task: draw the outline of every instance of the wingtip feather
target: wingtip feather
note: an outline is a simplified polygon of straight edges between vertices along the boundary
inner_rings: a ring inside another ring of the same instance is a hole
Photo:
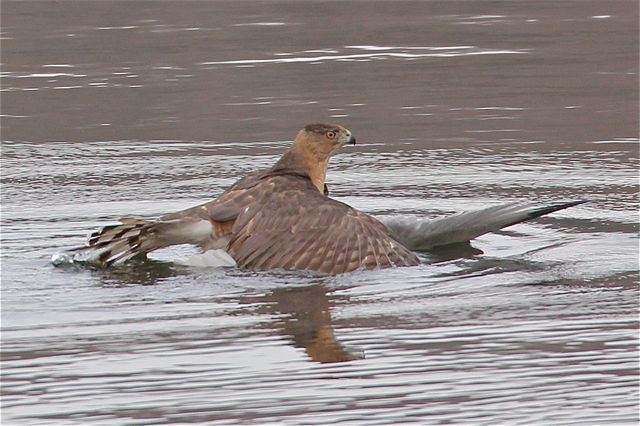
[[[539,208],[534,210],[530,212],[526,220],[535,218],[557,211],[565,209],[571,207],[589,202],[589,200],[574,200],[576,201],[564,202],[566,203],[555,204]]]

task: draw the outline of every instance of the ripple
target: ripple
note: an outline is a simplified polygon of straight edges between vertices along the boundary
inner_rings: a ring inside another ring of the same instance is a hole
[[[594,141],[593,144],[638,144],[640,143],[640,139],[632,137],[628,138],[621,138],[609,140]]]
[[[434,57],[452,57],[484,55],[528,54],[527,50],[482,49],[470,46],[431,48],[433,47],[421,47],[413,48],[409,47],[401,48],[385,47],[363,46],[347,46],[347,48],[357,49],[374,52],[367,53],[332,55],[281,57],[265,59],[247,59],[220,61],[209,61],[200,63],[200,65],[208,66],[213,65],[248,65],[271,64],[304,63],[320,63],[328,61],[363,61],[397,59],[406,60],[413,60]],[[429,52],[421,53],[415,53],[414,50],[426,50]],[[379,50],[384,50],[384,52],[379,52]]]
[[[9,424],[271,423],[346,424],[440,423],[503,424],[637,424],[638,254],[636,137],[626,95],[633,91],[630,55],[617,54],[635,48],[627,35],[636,14],[601,10],[601,5],[519,2],[517,6],[456,15],[431,15],[435,2],[410,2],[400,9],[392,2],[358,2],[360,20],[354,23],[348,1],[312,10],[301,1],[284,14],[262,2],[221,2],[190,2],[189,7],[128,2],[121,17],[114,1],[62,5],[58,14],[36,13],[30,2],[11,2],[2,89],[8,91],[3,119],[8,140],[2,142],[2,422]],[[479,238],[469,248],[419,254],[424,264],[413,268],[359,272],[334,277],[184,266],[173,262],[189,252],[181,246],[158,254],[157,260],[105,270],[76,267],[54,268],[48,260],[53,253],[84,243],[88,231],[124,215],[153,217],[210,200],[245,173],[271,165],[287,146],[291,121],[346,115],[367,141],[332,158],[328,179],[332,196],[370,213],[434,218],[522,199],[543,203],[588,197],[586,204]],[[607,26],[606,41],[591,37],[587,43],[556,43],[565,34],[591,34],[594,26]],[[316,65],[317,84],[309,86],[309,65]],[[201,66],[208,59],[221,65]]]
[[[253,26],[264,27],[272,27],[283,26],[292,25],[291,23],[281,22],[255,22],[251,23],[243,23],[233,24],[234,27],[249,27]]]

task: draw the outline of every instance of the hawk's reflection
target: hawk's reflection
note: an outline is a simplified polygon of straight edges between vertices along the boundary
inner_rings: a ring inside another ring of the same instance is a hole
[[[360,351],[347,348],[336,339],[331,321],[330,304],[326,288],[322,285],[316,284],[311,286],[276,289],[271,294],[264,296],[264,300],[271,306],[274,314],[278,314],[282,316],[277,322],[283,333],[291,338],[295,347],[303,348],[312,360],[323,363],[340,362],[363,358],[364,354]]]
[[[350,349],[340,343],[336,338],[332,324],[331,313],[331,302],[328,296],[328,290],[321,278],[306,286],[280,287],[263,294],[252,296],[243,295],[235,299],[243,303],[259,305],[258,312],[274,316],[274,322],[270,325],[289,338],[295,347],[303,348],[312,360],[324,363],[341,362],[364,358],[363,351]],[[114,268],[93,270],[104,286],[153,285],[168,278],[174,278],[184,276],[193,276],[192,270],[169,263],[153,261],[137,262]],[[265,274],[264,277],[285,283],[291,282],[292,275],[279,276],[274,274]],[[226,272],[218,271],[221,275]]]

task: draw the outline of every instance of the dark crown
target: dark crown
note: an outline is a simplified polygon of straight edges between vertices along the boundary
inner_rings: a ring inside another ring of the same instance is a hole
[[[317,124],[309,124],[304,127],[304,131],[311,133],[318,133],[323,134],[327,132],[332,131],[336,132],[340,130],[337,126],[329,124],[315,123]]]

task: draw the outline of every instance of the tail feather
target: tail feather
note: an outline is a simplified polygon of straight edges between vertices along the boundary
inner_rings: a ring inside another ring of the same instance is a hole
[[[144,256],[149,252],[161,247],[160,241],[155,236],[155,222],[136,219],[123,218],[119,220],[122,224],[108,225],[93,233],[89,237],[88,246],[74,249],[73,261],[102,267],[124,262],[138,256]]]
[[[88,246],[70,250],[73,254],[72,262],[86,263],[93,266],[104,267],[122,263],[137,257],[143,257],[150,252],[165,247],[178,244],[193,244],[204,248],[208,244],[214,245],[217,241],[212,237],[223,237],[224,235],[213,234],[214,228],[211,222],[198,217],[187,217],[182,219],[153,221],[129,218],[120,218],[120,224],[106,225],[89,236]],[[224,245],[224,239],[220,238],[219,245]]]
[[[573,201],[541,207],[537,207],[530,204],[516,203],[490,207],[482,210],[465,212],[452,216],[431,220],[420,219],[413,217],[397,216],[382,218],[382,222],[392,230],[399,242],[403,243],[408,248],[414,250],[427,250],[434,247],[463,242],[467,242],[479,236],[553,212],[580,204],[587,201]]]

